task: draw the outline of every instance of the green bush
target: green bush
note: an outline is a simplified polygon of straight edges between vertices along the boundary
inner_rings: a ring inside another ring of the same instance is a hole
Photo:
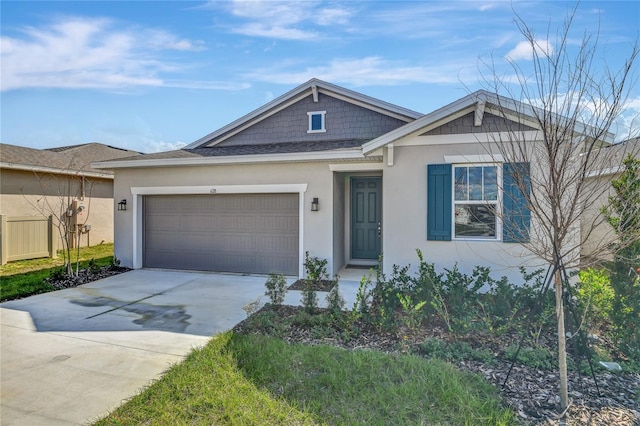
[[[342,316],[345,304],[345,300],[341,295],[339,291],[339,282],[338,284],[339,277],[335,276],[333,282],[333,286],[326,296],[327,307],[333,316]]]
[[[516,360],[518,362],[529,367],[536,368],[543,370],[552,370],[558,367],[554,354],[548,349],[541,346],[529,347],[527,346],[521,347],[519,353],[517,344],[511,344],[505,348],[504,353],[505,358],[510,361]]]
[[[417,346],[416,350],[418,354],[426,357],[439,359],[450,362],[456,360],[473,360],[493,364],[496,360],[493,354],[488,349],[475,349],[466,342],[458,341],[449,343],[439,338],[427,338],[424,342]]]
[[[91,274],[96,274],[100,273],[101,269],[101,266],[96,262],[97,261],[93,258],[89,260],[88,264],[88,268]]]
[[[67,278],[66,268],[63,266],[59,266],[61,267],[52,268],[50,271],[49,276],[49,280],[52,281],[59,281],[63,280]]]
[[[577,284],[576,296],[578,300],[579,305],[585,314],[594,321],[599,322],[603,322],[608,320],[611,314],[615,294],[610,282],[610,280],[606,270],[589,268],[579,272],[579,280]]]
[[[282,274],[275,274],[271,273],[265,284],[266,289],[265,294],[270,298],[271,304],[277,307],[281,306],[284,301],[285,296],[287,291],[287,284],[285,276]]]

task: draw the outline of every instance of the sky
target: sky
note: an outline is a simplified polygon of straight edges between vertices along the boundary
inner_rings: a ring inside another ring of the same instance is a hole
[[[180,148],[250,112],[314,77],[421,113],[429,113],[476,90],[489,87],[492,75],[486,64],[493,64],[497,74],[509,82],[515,65],[525,71],[531,64],[532,52],[514,21],[517,15],[534,31],[541,50],[551,52],[559,48],[554,34],[576,3],[556,1],[294,1],[18,1],[1,1],[0,142],[38,149],[95,142],[147,153]],[[595,68],[605,64],[614,69],[619,68],[640,36],[640,1],[581,1],[576,12],[568,45],[576,47],[585,34],[598,35],[599,50],[594,60]],[[616,133],[623,133],[624,127],[639,128],[640,100],[640,77],[637,62],[633,71],[634,81]]]

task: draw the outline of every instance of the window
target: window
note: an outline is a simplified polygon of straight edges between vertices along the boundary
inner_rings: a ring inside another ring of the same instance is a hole
[[[308,112],[308,124],[309,124],[307,133],[317,133],[326,132],[325,123],[325,117],[326,111],[317,111],[313,112]]]
[[[443,164],[428,164],[427,169],[427,240],[436,241],[449,241],[453,239],[484,240],[501,240],[505,243],[524,243],[529,241],[530,215],[527,200],[531,190],[529,176],[529,163],[479,164],[460,164],[455,166],[450,163]]]
[[[499,215],[497,214],[499,205],[498,181],[499,175],[499,169],[497,165],[466,165],[462,166],[454,166],[454,210],[454,238],[498,239],[499,235]]]

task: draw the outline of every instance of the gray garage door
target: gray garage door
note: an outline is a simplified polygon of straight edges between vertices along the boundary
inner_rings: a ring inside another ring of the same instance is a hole
[[[213,195],[157,195],[144,197],[144,267],[247,273],[281,273],[298,276],[298,207],[298,194],[217,194]]]

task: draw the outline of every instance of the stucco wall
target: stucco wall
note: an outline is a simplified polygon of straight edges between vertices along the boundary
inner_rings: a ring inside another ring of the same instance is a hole
[[[584,242],[581,248],[581,255],[587,260],[594,256],[611,259],[610,253],[607,249],[608,245],[616,240],[616,235],[614,230],[604,219],[599,210],[604,206],[608,204],[608,199],[609,195],[613,195],[614,191],[610,185],[611,180],[615,179],[620,175],[605,175],[598,177],[594,177],[587,182],[587,193],[593,188],[601,189],[610,186],[609,190],[602,193],[595,202],[586,206],[581,222],[581,231]]]
[[[437,137],[433,137],[409,137],[405,140],[395,144],[393,166],[388,167],[386,157],[383,178],[384,195],[383,200],[383,250],[385,271],[390,271],[393,264],[404,265],[411,263],[414,272],[418,262],[416,248],[421,250],[427,262],[434,263],[440,272],[444,268],[451,268],[457,263],[459,269],[469,274],[475,266],[489,266],[495,279],[505,275],[515,282],[521,282],[520,266],[528,266],[531,270],[546,266],[546,262],[535,256],[523,245],[498,241],[427,241],[427,164],[445,164],[445,155],[457,155],[468,156],[489,154],[488,145],[480,144],[470,135],[464,143],[454,143],[440,144]],[[413,144],[429,142],[434,144],[418,146],[403,146],[403,143]]]
[[[67,201],[66,195],[70,194],[72,199],[80,199],[79,179],[74,178],[69,181],[63,176],[43,174],[36,175],[32,172],[15,170],[1,169],[0,174],[0,214],[11,216],[55,216],[61,212],[61,203]],[[81,235],[80,246],[92,245],[114,241],[113,226],[113,213],[114,209],[113,196],[113,181],[106,179],[88,178],[85,184],[85,196],[83,202],[86,208],[85,213],[86,223],[91,225],[91,231],[87,234]],[[58,247],[62,247],[58,241]]]
[[[295,164],[281,164],[217,166],[179,167],[166,168],[122,169],[116,171],[114,195],[115,200],[127,199],[128,211],[115,211],[115,253],[124,266],[132,267],[134,256],[132,195],[129,187],[201,186],[206,185],[261,185],[284,184],[307,184],[308,188],[304,194],[303,221],[304,245],[303,252],[308,250],[312,256],[328,259],[328,271],[334,271],[333,242],[333,174],[330,170],[328,163],[299,163]],[[319,198],[320,208],[318,212],[310,212],[311,200],[315,197]]]

